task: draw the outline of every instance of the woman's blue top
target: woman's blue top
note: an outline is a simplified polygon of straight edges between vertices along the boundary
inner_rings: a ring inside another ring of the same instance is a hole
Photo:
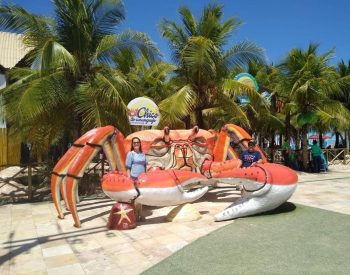
[[[141,152],[139,153],[134,152],[136,151],[129,151],[126,158],[126,166],[130,171],[130,175],[132,178],[136,178],[142,173],[146,171],[147,162],[145,154]]]

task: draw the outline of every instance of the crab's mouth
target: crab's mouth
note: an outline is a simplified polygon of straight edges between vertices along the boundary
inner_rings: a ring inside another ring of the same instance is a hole
[[[182,184],[177,186],[181,191],[182,192],[193,192],[197,190],[203,190],[204,188],[212,186],[218,182],[217,179],[211,179],[203,180],[203,178],[193,178],[181,183]]]

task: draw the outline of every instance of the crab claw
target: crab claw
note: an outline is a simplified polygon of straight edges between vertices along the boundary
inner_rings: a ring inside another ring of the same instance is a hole
[[[272,210],[276,208],[288,200],[294,192],[297,186],[298,177],[295,171],[285,166],[276,164],[262,164],[254,167],[233,169],[232,171],[226,171],[215,176],[224,178],[223,182],[229,181],[243,186],[243,191],[242,198],[237,199],[233,204],[221,212],[215,215],[215,221],[222,221],[247,216]]]
[[[207,181],[207,178],[200,174],[188,171],[176,170],[158,170],[141,174],[138,179],[137,186],[137,190],[132,180],[128,178],[122,173],[114,172],[108,174],[103,177],[102,184],[102,188],[106,195],[115,200],[121,202],[129,202],[133,200],[138,203],[151,206],[163,206],[176,205],[191,202],[196,200],[203,196],[208,190],[207,186],[194,190],[196,191],[185,190],[186,186],[202,181]]]

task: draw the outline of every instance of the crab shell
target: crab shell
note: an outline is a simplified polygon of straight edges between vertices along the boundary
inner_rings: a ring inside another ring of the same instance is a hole
[[[186,142],[194,140],[200,141],[208,148],[208,152],[212,154],[215,144],[215,134],[205,130],[200,129],[196,130],[195,128],[190,130],[170,130],[166,133],[167,130],[145,130],[136,132],[129,135],[125,138],[124,145],[126,149],[131,148],[131,142],[133,138],[137,137],[141,140],[142,148],[144,152],[148,152],[153,146],[157,146],[157,142],[158,143],[165,140],[169,142],[174,141],[181,141]]]

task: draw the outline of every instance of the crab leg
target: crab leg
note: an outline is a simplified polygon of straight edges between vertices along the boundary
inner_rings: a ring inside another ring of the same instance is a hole
[[[118,171],[125,172],[127,170],[125,165],[126,155],[126,151],[124,145],[124,136],[119,130],[115,129],[115,138],[113,143],[112,144],[113,150],[113,154],[115,161],[116,159],[116,164]]]
[[[230,139],[227,133],[223,128],[218,135],[218,137],[213,151],[214,161],[217,162],[222,162],[226,160],[228,153],[228,149],[230,146]]]
[[[125,161],[126,157],[126,153],[123,145],[124,137],[122,133],[116,129],[112,137],[102,145],[105,155],[110,167],[110,170],[113,171],[117,170],[119,171],[126,172]]]
[[[248,141],[252,140],[252,137],[242,128],[236,125],[232,124],[226,124],[225,127],[226,132],[230,133],[230,134],[233,138],[236,144],[238,144],[241,148],[243,150],[247,149],[248,145]],[[268,162],[264,154],[257,144],[254,148],[254,150],[258,151],[261,155],[264,163]]]
[[[209,173],[209,176],[212,176],[212,173],[216,173],[237,168],[241,166],[241,162],[238,155],[230,146],[230,137],[227,132],[233,133],[232,132],[237,134],[235,135],[242,139],[242,133],[245,136],[243,137],[251,139],[249,135],[242,129],[238,127],[236,130],[236,126],[231,124],[227,124],[220,132],[217,137],[216,144],[213,151],[214,161],[206,160],[203,164],[201,170],[204,173]],[[225,159],[229,158],[229,160]]]
[[[62,184],[66,175],[68,168],[86,142],[90,138],[95,134],[95,130],[91,130],[75,141],[73,145],[58,162],[55,166],[52,173],[51,182],[51,186],[52,198],[55,206],[58,213],[58,217],[62,219],[64,218],[60,202],[60,189],[62,194],[62,195],[65,200],[66,206],[68,206],[68,202],[66,201],[65,190],[65,186],[66,185]]]
[[[82,177],[86,168],[90,163],[95,156],[101,149],[106,141],[113,135],[114,131],[114,127],[110,126],[105,127],[97,128],[94,136],[89,139],[86,143],[82,150],[80,150],[76,157],[71,164],[68,169],[67,173],[66,186],[66,190],[68,205],[75,223],[73,226],[80,227],[80,221],[77,214],[76,203],[76,198],[77,186],[78,182]]]

